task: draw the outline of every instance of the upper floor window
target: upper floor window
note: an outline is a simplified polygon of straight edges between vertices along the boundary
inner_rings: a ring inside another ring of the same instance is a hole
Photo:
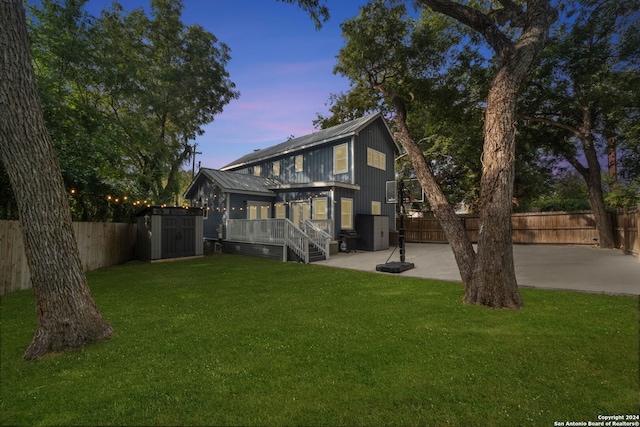
[[[386,170],[386,157],[385,153],[380,152],[371,148],[367,148],[367,165],[383,170]]]
[[[303,170],[303,156],[301,155],[299,155],[295,157],[295,171],[298,172],[302,172]]]
[[[256,165],[255,167],[254,165],[254,175],[256,176],[260,176],[261,174],[261,167],[260,165]]]
[[[345,144],[338,145],[334,147],[334,174],[344,173],[348,172],[348,146],[345,142]]]
[[[278,177],[280,174],[280,161],[274,161],[273,164],[273,175],[274,177]]]

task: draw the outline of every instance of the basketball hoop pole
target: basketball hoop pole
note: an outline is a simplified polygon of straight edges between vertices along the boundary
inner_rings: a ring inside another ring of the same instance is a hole
[[[400,249],[400,262],[388,262],[385,264],[380,264],[376,266],[376,271],[379,271],[393,273],[400,273],[416,266],[412,263],[405,262],[405,249],[404,226],[403,217],[406,212],[404,208],[404,196],[405,188],[404,183],[400,179],[398,186],[399,197],[396,196],[396,205],[399,200],[400,206],[399,210],[400,214],[400,226],[398,232],[398,246]]]
[[[403,181],[399,179],[399,192],[400,198],[399,196],[400,204],[400,226],[398,236],[398,240],[400,251],[400,260],[403,264],[405,261],[405,249],[404,228],[404,224],[403,222],[405,213],[404,202],[404,190],[405,190]]]

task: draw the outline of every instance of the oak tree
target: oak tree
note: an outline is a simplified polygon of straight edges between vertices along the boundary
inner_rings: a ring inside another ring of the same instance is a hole
[[[624,147],[636,140],[625,130],[637,122],[640,107],[637,102],[640,77],[638,65],[640,52],[637,41],[640,37],[640,3],[635,0],[604,1],[598,0],[581,0],[568,3],[564,22],[554,33],[553,42],[543,55],[539,66],[532,72],[527,85],[528,89],[521,100],[521,118],[526,120],[530,132],[548,136],[541,138],[539,142],[574,168],[587,183],[589,204],[594,215],[600,248],[611,248],[615,246],[611,219],[606,209],[601,160],[608,155],[613,167],[617,162],[615,155],[619,147]],[[549,137],[554,131],[556,137]]]
[[[24,354],[24,359],[33,359],[48,353],[80,346],[87,342],[104,340],[112,335],[113,329],[100,313],[93,300],[83,271],[73,230],[66,192],[57,159],[42,114],[32,65],[24,6],[20,0],[0,0],[0,49],[3,53],[0,60],[0,115],[2,119],[0,126],[0,158],[10,180],[16,199],[25,245],[25,252],[30,270],[36,305],[37,325],[33,339]]]
[[[402,12],[396,0],[386,9],[384,1],[375,1],[362,9],[359,17],[343,25],[347,45],[340,53],[339,72],[367,81],[371,89],[379,92],[394,109],[395,136],[405,149],[434,212],[445,232],[453,250],[465,288],[465,302],[493,307],[519,308],[523,305],[516,281],[511,238],[511,216],[515,171],[516,108],[518,95],[529,70],[546,44],[550,27],[557,17],[555,9],[546,0],[531,0],[522,5],[509,0],[497,1],[499,8],[495,11],[482,2],[475,3],[474,7],[448,0],[424,0],[413,2],[423,8],[423,12],[434,11],[437,15],[431,15],[429,28],[410,36],[396,18],[388,14]],[[479,202],[480,224],[477,253],[474,249],[462,225],[434,177],[434,171],[413,135],[407,112],[410,104],[416,100],[411,90],[411,73],[431,60],[432,69],[438,67],[445,58],[438,55],[437,48],[441,40],[437,35],[439,21],[433,16],[447,16],[481,36],[494,53],[495,69],[486,97],[483,130],[482,171]],[[433,43],[413,45],[405,43],[407,37],[428,37]]]

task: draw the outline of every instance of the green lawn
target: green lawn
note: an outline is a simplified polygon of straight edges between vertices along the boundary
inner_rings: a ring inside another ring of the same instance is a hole
[[[31,338],[36,324],[31,291],[14,292],[2,298],[0,309],[1,354],[0,421],[2,425],[319,425],[553,426],[555,421],[597,421],[598,415],[638,413],[638,298],[521,289],[526,307],[517,312],[463,305],[461,284],[256,259],[226,254],[194,260],[155,264],[135,262],[90,273],[88,277],[97,304],[116,331],[112,340],[30,362],[20,359]]]

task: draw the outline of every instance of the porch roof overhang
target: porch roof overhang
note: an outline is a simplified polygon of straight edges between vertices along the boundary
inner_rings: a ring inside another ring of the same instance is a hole
[[[190,198],[191,193],[194,191],[202,180],[206,179],[214,183],[220,188],[222,192],[228,193],[277,197],[271,188],[277,187],[280,183],[273,179],[265,178],[228,171],[223,171],[203,168],[198,173],[184,194],[184,198]]]

